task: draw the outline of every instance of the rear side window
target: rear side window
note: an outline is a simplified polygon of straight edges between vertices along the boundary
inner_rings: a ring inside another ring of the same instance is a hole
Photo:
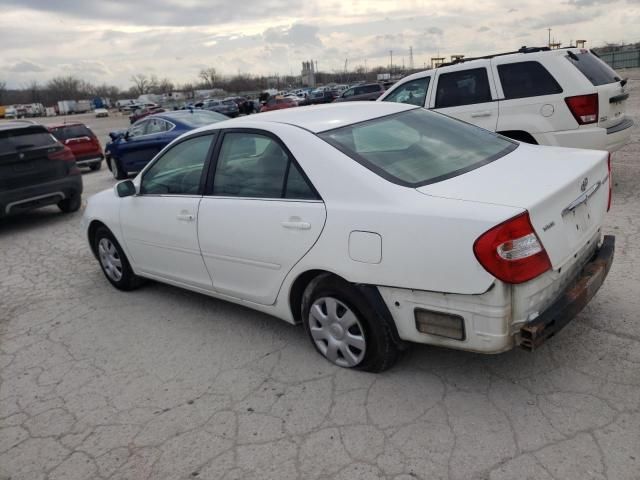
[[[371,93],[375,93],[380,91],[380,86],[378,85],[366,85],[362,87],[361,87],[363,95],[364,94]]]
[[[617,82],[621,80],[617,75],[615,71],[599,58],[587,51],[580,53],[569,52],[567,58],[581,73],[585,75],[594,86],[604,85]]]
[[[320,137],[353,159],[389,181],[405,186],[416,187],[451,178],[479,167],[499,158],[517,147],[515,143],[486,130],[422,108],[416,108],[411,110],[320,133]]]
[[[472,104],[483,103],[492,101],[486,68],[473,69],[441,74],[438,80],[435,108],[444,108]]]
[[[504,94],[505,99],[513,99],[562,93],[563,90],[554,78],[539,62],[533,61],[528,61],[509,64],[504,64],[497,67]]]
[[[426,101],[426,96],[429,84],[430,77],[421,78],[413,80],[401,85],[394,89],[392,93],[385,97],[383,101],[412,104],[418,106],[424,106]]]
[[[59,127],[52,130],[53,135],[59,140],[63,142],[69,139],[83,137],[87,136],[90,137],[94,135],[86,126],[82,125],[67,125],[69,126]]]
[[[56,140],[47,130],[42,127],[37,127],[33,128],[22,128],[11,130],[0,131],[0,155],[10,154],[25,150],[52,146],[56,144]]]

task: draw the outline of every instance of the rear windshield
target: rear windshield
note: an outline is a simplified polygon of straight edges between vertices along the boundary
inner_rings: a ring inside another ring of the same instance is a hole
[[[599,58],[587,51],[582,53],[569,52],[567,58],[581,73],[585,75],[594,86],[598,86],[617,82],[621,80],[614,70]]]
[[[67,125],[69,126],[60,127],[52,129],[53,135],[59,140],[63,142],[68,139],[88,136],[89,137],[93,136],[92,132],[84,125]]]
[[[25,150],[36,148],[47,147],[56,144],[56,141],[48,131],[41,127],[34,128],[22,128],[14,130],[0,131],[0,155],[10,154]]]
[[[228,117],[218,113],[207,111],[191,111],[177,114],[167,117],[169,118],[173,117],[177,120],[185,124],[190,127],[194,128],[207,125],[224,120],[228,120]]]
[[[344,153],[387,180],[406,186],[417,187],[451,178],[477,168],[503,156],[517,147],[516,143],[498,135],[440,114],[419,108],[321,133],[320,137]]]

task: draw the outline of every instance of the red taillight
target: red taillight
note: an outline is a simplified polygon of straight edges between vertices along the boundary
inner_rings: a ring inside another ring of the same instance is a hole
[[[494,227],[483,234],[475,241],[473,249],[476,257],[480,263],[486,270],[497,278],[507,283],[515,284],[525,282],[538,276],[551,268],[549,257],[536,234],[531,223],[528,212],[525,212]]]
[[[609,186],[608,197],[607,212],[610,210],[612,202],[612,189],[613,185],[612,176],[612,168],[611,157],[611,153],[609,153],[608,158],[608,176]]]
[[[564,99],[567,104],[576,121],[581,125],[598,122],[598,93],[594,94],[567,97]]]
[[[71,162],[75,162],[75,157],[70,148],[64,146],[63,149],[48,153],[48,158],[51,160],[58,160]]]

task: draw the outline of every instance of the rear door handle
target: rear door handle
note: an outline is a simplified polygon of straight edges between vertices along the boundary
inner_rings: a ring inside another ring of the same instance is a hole
[[[484,117],[488,117],[492,115],[492,112],[490,111],[479,111],[481,112],[477,112],[471,113],[471,117],[474,118]]]
[[[285,221],[281,222],[281,224],[284,228],[298,230],[307,230],[311,228],[311,224],[307,222],[299,221]]]
[[[179,220],[184,221],[190,222],[194,220],[195,219],[195,215],[186,213],[180,213],[182,214],[178,214],[176,218]]]

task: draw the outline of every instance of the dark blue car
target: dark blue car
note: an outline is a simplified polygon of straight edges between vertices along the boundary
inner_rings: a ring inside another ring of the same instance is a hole
[[[112,140],[106,145],[105,152],[106,162],[114,177],[119,180],[127,177],[130,172],[140,172],[155,155],[173,140],[182,134],[193,129],[228,119],[225,115],[213,112],[201,110],[181,110],[177,111],[156,114],[140,119],[125,131],[113,132],[109,134]]]

